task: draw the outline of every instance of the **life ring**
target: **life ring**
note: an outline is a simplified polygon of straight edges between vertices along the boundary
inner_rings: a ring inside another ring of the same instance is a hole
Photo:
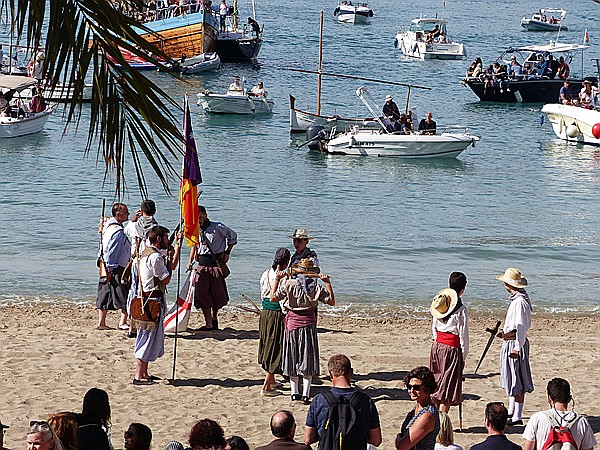
[[[568,78],[570,73],[570,69],[568,65],[566,64],[558,67],[557,73],[558,77],[563,80]]]

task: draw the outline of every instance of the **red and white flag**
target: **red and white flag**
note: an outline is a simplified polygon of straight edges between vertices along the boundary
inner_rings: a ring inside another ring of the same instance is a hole
[[[173,305],[164,318],[164,331],[174,333],[177,326],[177,333],[182,332],[187,330],[195,291],[193,282],[190,281],[195,271],[189,272],[186,280],[179,294],[177,303]]]

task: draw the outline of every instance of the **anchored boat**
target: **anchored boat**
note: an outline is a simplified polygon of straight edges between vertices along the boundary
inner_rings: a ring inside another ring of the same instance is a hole
[[[422,17],[422,18],[413,19],[408,29],[404,31],[400,30],[395,37],[395,45],[405,56],[425,60],[433,59],[448,60],[458,60],[466,58],[467,54],[463,43],[453,42],[447,31],[447,21],[443,19]]]
[[[373,16],[374,15],[373,11],[366,2],[361,2],[354,4],[350,1],[341,1],[334,11],[334,16],[337,16],[339,22],[357,24],[368,24]]]
[[[521,20],[521,26],[528,31],[568,31],[567,27],[563,25],[563,20],[567,12],[563,9],[544,8],[546,9],[541,9],[530,17],[523,17]],[[555,13],[558,17],[554,17]]]
[[[596,109],[588,109],[577,106],[566,105],[553,103],[544,105],[541,111],[546,117],[551,124],[554,132],[558,138],[568,141],[573,142],[596,145],[600,145],[600,110]]]

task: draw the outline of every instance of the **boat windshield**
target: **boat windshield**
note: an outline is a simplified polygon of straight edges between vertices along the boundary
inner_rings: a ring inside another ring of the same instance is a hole
[[[431,21],[420,21],[411,23],[409,30],[413,32],[423,32],[427,34],[433,31],[437,25],[443,34],[446,34],[446,25],[445,21]]]

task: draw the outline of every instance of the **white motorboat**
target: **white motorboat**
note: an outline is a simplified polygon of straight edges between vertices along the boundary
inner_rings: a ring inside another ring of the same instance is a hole
[[[44,97],[47,101],[58,102],[70,102],[73,96],[73,90],[72,86],[62,84],[58,84],[53,88],[45,83],[42,87]],[[90,83],[85,83],[83,90],[82,102],[91,102],[93,85]],[[32,98],[34,94],[35,88],[33,87],[24,89],[21,93],[21,98]]]
[[[443,19],[422,17],[422,18],[413,19],[408,29],[404,31],[400,29],[395,38],[395,45],[405,56],[425,60],[433,59],[450,60],[460,60],[466,58],[467,53],[463,43],[453,42],[447,31],[447,21]]]
[[[563,25],[563,20],[566,14],[566,10],[560,9],[547,8],[545,9],[541,9],[530,17],[523,17],[521,20],[521,26],[528,31],[568,31],[567,27]],[[554,14],[558,16],[557,18]]]
[[[268,97],[266,90],[264,96],[257,96],[252,94],[252,92],[247,92],[242,81],[236,84],[235,80],[230,86],[226,94],[219,94],[208,91],[197,93],[198,99],[197,105],[202,107],[204,111],[211,113],[256,115],[257,114],[270,114],[274,105],[274,101]]]
[[[380,122],[383,128],[379,131],[360,128],[356,127],[349,131],[335,135],[329,139],[322,142],[321,148],[328,153],[361,156],[385,156],[422,159],[423,158],[456,157],[480,139],[479,137],[468,133],[466,127],[448,127],[442,131],[434,134],[421,134],[417,132],[406,135],[388,131],[384,122]],[[366,88],[360,87],[356,92],[357,96],[361,99],[374,116],[375,110],[364,97],[368,95]]]
[[[30,111],[25,102],[21,101],[21,108],[12,107],[10,112],[0,114],[0,139],[22,136],[35,133],[42,130],[48,118],[55,111],[55,105],[48,105],[45,110],[37,113]],[[36,80],[28,77],[8,75],[0,75],[0,89],[4,90],[13,90],[20,98],[20,93],[24,90],[33,87],[37,82]]]
[[[368,24],[373,16],[373,11],[366,2],[361,2],[354,4],[350,1],[341,1],[334,11],[334,16],[337,16],[339,22],[357,24]]]
[[[220,59],[217,53],[213,52],[209,52],[180,60],[176,64],[174,68],[179,71],[184,75],[189,75],[211,70],[215,70],[219,68],[221,63]]]
[[[554,132],[558,138],[573,142],[597,145],[600,145],[600,111],[595,109],[588,109],[577,106],[558,104],[545,104],[541,110],[551,124]]]

